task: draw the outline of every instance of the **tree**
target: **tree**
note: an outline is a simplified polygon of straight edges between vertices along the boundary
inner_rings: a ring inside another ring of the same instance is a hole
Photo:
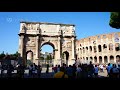
[[[50,60],[50,56],[48,55],[47,54],[46,60]]]
[[[0,55],[0,59],[3,59],[5,57],[4,50]]]
[[[41,57],[38,59],[43,60],[44,60],[44,57]]]
[[[52,60],[52,57],[50,53],[49,59]]]
[[[120,12],[111,12],[111,14],[109,24],[112,28],[120,29]]]

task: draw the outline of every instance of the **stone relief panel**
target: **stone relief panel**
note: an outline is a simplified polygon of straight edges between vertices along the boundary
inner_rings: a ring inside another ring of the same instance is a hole
[[[35,46],[36,39],[34,38],[36,37],[27,37],[26,40],[26,46]]]
[[[68,36],[72,34],[74,34],[74,30],[73,27],[69,26],[62,26],[61,29],[63,33],[63,35],[68,35]]]
[[[71,40],[65,40],[63,43],[63,47],[70,48],[71,48],[72,44]]]
[[[27,31],[28,30],[37,30],[37,28],[36,24],[32,24],[34,23],[30,24],[26,24]]]
[[[56,37],[51,38],[53,37],[44,37],[40,40],[48,42],[49,41],[58,41],[58,38]]]
[[[57,25],[47,25],[44,24],[40,25],[40,26],[42,34],[46,34],[51,35],[58,34],[59,29],[56,28],[58,28]]]

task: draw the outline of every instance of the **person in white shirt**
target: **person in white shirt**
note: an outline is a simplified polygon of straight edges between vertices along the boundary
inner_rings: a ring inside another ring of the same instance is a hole
[[[100,70],[102,73],[104,68],[102,64],[98,67],[100,67]]]

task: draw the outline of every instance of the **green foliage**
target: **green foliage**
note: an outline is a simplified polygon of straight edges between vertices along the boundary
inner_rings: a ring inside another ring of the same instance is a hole
[[[0,59],[4,59],[5,56],[4,51],[0,54]]]
[[[52,56],[51,55],[47,55],[46,59],[44,60],[52,60]]]
[[[40,60],[44,60],[44,57],[40,57]]]
[[[2,59],[11,60],[17,60],[17,59],[19,55],[19,53],[17,52],[13,54],[7,54],[9,53],[4,54],[4,50],[0,55],[0,59],[4,60]]]
[[[120,29],[120,12],[111,12],[110,20],[109,25],[113,28]]]
[[[49,60],[49,56],[48,54],[45,60]]]

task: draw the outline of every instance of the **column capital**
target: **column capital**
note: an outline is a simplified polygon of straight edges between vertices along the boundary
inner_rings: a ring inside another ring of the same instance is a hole
[[[75,40],[75,38],[73,37],[70,39]]]
[[[39,39],[39,36],[37,34],[36,39]]]
[[[60,36],[59,38],[58,36],[58,40],[61,40]]]
[[[22,35],[21,34],[20,39],[23,39],[24,37],[24,35]]]

